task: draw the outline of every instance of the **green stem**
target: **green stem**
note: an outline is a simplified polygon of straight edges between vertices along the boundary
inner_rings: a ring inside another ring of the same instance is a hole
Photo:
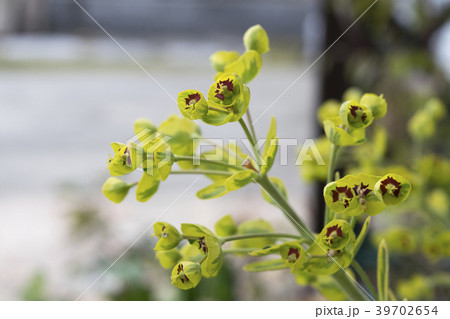
[[[246,114],[250,129],[252,136],[255,142],[256,141],[257,141],[256,133],[255,130],[251,116],[250,111],[250,109],[247,109]]]
[[[334,177],[334,174],[339,148],[340,147],[332,143],[331,146],[331,151],[327,177],[327,184],[333,181]],[[325,209],[325,214],[324,223],[325,225],[329,223],[332,219],[331,212],[328,206],[326,204]]]
[[[346,295],[349,300],[360,301],[367,301],[369,297],[365,295],[355,284],[352,279],[349,278],[349,275],[346,274],[344,270],[341,269],[333,275],[334,280],[336,281]]]
[[[240,124],[246,135],[246,136],[250,143],[256,160],[258,167],[258,168],[263,164],[263,160],[261,155],[256,145],[256,140],[254,140],[252,135],[249,130],[244,120],[241,118],[239,121]]]
[[[241,166],[230,164],[222,161],[214,160],[209,160],[204,158],[188,156],[175,156],[174,154],[174,162],[183,161],[190,161],[193,163],[198,163],[211,164],[216,165],[221,167],[230,168],[237,170],[244,170],[245,168]]]
[[[287,201],[284,196],[280,194],[277,188],[275,188],[267,176],[262,176],[256,181],[272,198],[279,206],[288,218],[301,234],[306,243],[310,245],[314,242],[314,236],[311,230],[306,226]],[[332,275],[335,280],[350,300],[368,300],[364,293],[357,287],[351,278],[341,269],[336,273]]]
[[[235,248],[233,249],[224,249],[222,250],[224,254],[239,253],[248,253],[257,250],[261,249],[259,248]]]
[[[290,222],[294,225],[308,244],[312,244],[314,240],[314,236],[311,230],[306,226],[302,220],[296,213],[292,208],[285,198],[272,183],[267,176],[261,176],[256,182],[263,188],[278,205],[288,218]]]
[[[369,290],[373,298],[376,298],[377,294],[375,289],[366,273],[358,262],[354,259],[352,262],[352,266],[358,274],[366,286]]]
[[[272,237],[279,238],[284,238],[301,239],[301,237],[297,235],[282,233],[257,233],[253,234],[249,234],[239,235],[229,236],[221,238],[221,242],[223,243],[231,241],[246,239],[257,238],[268,238]]]
[[[352,216],[350,219],[350,222],[349,223],[351,228],[354,229],[356,222],[356,216]]]
[[[225,171],[205,170],[197,170],[193,169],[195,170],[173,170],[172,169],[171,174],[180,174],[178,175],[185,174],[193,174],[212,175],[217,175],[230,176],[234,173]]]

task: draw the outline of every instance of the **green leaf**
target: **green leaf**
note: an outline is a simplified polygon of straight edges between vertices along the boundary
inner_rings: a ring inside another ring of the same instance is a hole
[[[243,37],[243,43],[247,50],[253,50],[257,51],[261,55],[269,51],[270,50],[269,45],[269,39],[265,30],[259,24],[251,27],[246,31]]]
[[[254,79],[254,78],[259,72],[262,66],[262,60],[260,54],[256,51],[250,50],[241,55],[239,59],[229,64],[225,68],[225,73],[234,73],[238,75],[241,79],[244,84],[248,83]]]
[[[371,217],[367,217],[365,221],[363,226],[355,242],[354,249],[354,253],[353,251],[354,256],[356,256],[366,237],[369,229]]]
[[[246,169],[248,170],[242,170],[235,173],[231,176],[227,178],[225,182],[225,186],[227,191],[233,191],[241,188],[254,181],[258,176],[258,174],[252,170]]]
[[[380,301],[388,301],[389,295],[389,260],[388,249],[384,240],[382,240],[379,245],[378,250],[378,259],[377,276],[378,292]]]
[[[280,179],[276,177],[271,177],[269,178],[275,187],[283,196],[287,201],[288,198],[287,191],[281,179]],[[269,203],[277,207],[278,207],[278,205],[273,199],[264,189],[261,190],[263,198]]]
[[[199,127],[195,122],[190,120],[186,118],[182,118],[175,115],[171,115],[168,119],[161,123],[159,127],[158,126],[158,131],[163,134],[171,137],[167,142],[170,146],[173,153],[177,155],[185,155],[192,156],[197,145],[198,144],[197,139],[201,137],[201,131]]]
[[[198,191],[196,195],[200,199],[208,199],[217,198],[222,196],[228,193],[228,191],[226,187],[225,188],[224,180],[220,180]]]
[[[258,272],[276,270],[285,269],[289,267],[283,259],[270,259],[272,260],[267,260],[254,262],[246,265],[243,268],[243,270],[253,272]]]
[[[274,231],[272,226],[268,221],[261,219],[251,220],[241,223],[238,227],[237,235],[255,234],[266,233],[273,233]],[[261,249],[266,246],[274,244],[276,240],[271,237],[262,237],[260,238],[255,238],[236,240],[231,243],[232,248],[246,248]]]
[[[159,185],[160,182],[154,177],[145,173],[142,176],[142,177],[137,186],[136,193],[136,199],[141,202],[145,202],[148,200],[157,192]]]
[[[274,138],[269,141],[270,144],[266,154],[263,157],[264,164],[261,167],[261,174],[267,174],[273,165],[278,148],[278,137]]]
[[[282,245],[270,245],[258,250],[255,250],[249,253],[250,256],[263,256],[276,253],[279,253],[280,247]]]
[[[275,117],[272,116],[270,126],[266,137],[266,141],[264,146],[263,157],[266,157],[269,151],[269,149],[271,145],[270,141],[276,137],[276,122]]]

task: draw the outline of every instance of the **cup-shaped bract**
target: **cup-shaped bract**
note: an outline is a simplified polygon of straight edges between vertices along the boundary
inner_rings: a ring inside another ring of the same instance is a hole
[[[295,271],[303,269],[306,265],[309,259],[300,242],[296,241],[290,241],[292,242],[287,242],[280,245],[279,250],[280,254],[282,258],[291,269],[291,272],[295,272]]]
[[[343,179],[327,184],[324,189],[324,198],[327,206],[333,211],[337,213],[347,213],[357,207],[357,199],[354,193],[352,188],[355,181],[351,180],[352,181],[342,180]]]
[[[175,287],[179,288],[184,290],[191,289],[197,286],[200,281],[201,281],[202,275],[201,267],[199,263],[187,261],[182,261],[173,268],[171,277],[172,283]]]
[[[245,46],[247,50],[255,50],[260,54],[264,54],[270,50],[269,43],[269,39],[266,32],[262,27],[262,26],[258,24],[251,27],[246,31],[243,37],[244,46]]]
[[[402,176],[395,174],[387,174],[380,179],[375,185],[375,194],[387,205],[395,205],[400,203],[404,201],[409,195],[411,189],[411,185],[408,180]]]
[[[217,78],[217,79],[211,86],[208,93],[208,103],[209,109],[207,115],[202,119],[205,123],[213,125],[222,125],[228,122],[238,121],[244,114],[247,110],[250,99],[250,93],[248,87],[244,85],[239,77],[232,73],[224,73]]]
[[[124,175],[130,173],[136,169],[144,161],[145,153],[142,147],[135,143],[131,143],[128,145],[121,143],[111,143],[111,146],[114,152],[114,156],[112,157],[110,156],[107,162],[109,171],[112,176],[119,176]]]
[[[223,72],[225,68],[225,66],[237,60],[240,56],[238,52],[234,51],[218,51],[216,52],[210,56],[210,61],[214,69],[218,72]]]
[[[169,250],[176,247],[180,243],[183,238],[182,236],[174,226],[168,223],[164,222],[156,222],[153,226],[154,232],[153,236],[157,236],[159,240],[158,241],[154,249],[155,250]]]
[[[179,262],[182,257],[181,253],[180,252],[177,248],[172,248],[174,249],[166,250],[156,251],[156,257],[158,260],[161,266],[166,269],[171,269]]]
[[[178,93],[177,103],[180,111],[185,118],[192,120],[201,119],[206,116],[208,110],[208,106],[205,98],[201,92],[194,90],[186,90]]]
[[[378,96],[378,95],[371,93],[366,93],[361,97],[360,104],[365,106],[368,107],[372,114],[375,119],[381,118],[385,116],[387,111],[387,103],[382,94]]]
[[[373,117],[372,113],[368,107],[364,105],[358,103],[354,101],[345,101],[341,106],[339,111],[339,115],[344,124],[348,125],[349,127],[357,129],[366,127],[370,125],[373,121]]]
[[[349,245],[353,244],[355,240],[355,235],[350,225],[347,221],[343,220],[336,219],[327,224],[319,235],[318,238],[320,244],[327,249],[334,250],[341,250]]]
[[[220,270],[223,262],[223,255],[220,243],[218,237],[214,235],[212,231],[205,227],[201,225],[197,224],[182,224],[181,227],[182,234],[188,237],[192,245],[197,245],[199,251],[201,251],[204,256],[207,255],[201,263],[201,269],[202,275],[206,278],[208,278],[216,276]]]
[[[105,182],[103,185],[102,190],[103,194],[111,201],[115,203],[119,203],[125,198],[128,193],[129,190],[132,185],[127,183],[116,177],[109,177]]]

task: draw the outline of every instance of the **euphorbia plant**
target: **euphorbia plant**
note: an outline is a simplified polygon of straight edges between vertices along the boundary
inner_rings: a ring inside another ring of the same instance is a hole
[[[103,188],[104,194],[115,203],[122,201],[131,187],[136,186],[136,199],[144,203],[155,194],[161,182],[175,174],[200,174],[212,179],[212,184],[198,191],[197,196],[201,199],[217,198],[252,183],[258,184],[266,201],[276,206],[297,229],[297,234],[277,233],[267,221],[259,219],[247,221],[237,225],[229,214],[216,223],[214,231],[197,224],[182,224],[179,231],[172,225],[162,222],[155,223],[154,231],[159,240],[155,248],[157,257],[164,268],[172,268],[172,284],[181,289],[195,288],[202,278],[214,277],[220,271],[225,253],[240,256],[273,256],[246,265],[243,270],[250,271],[290,270],[293,279],[302,285],[312,284],[329,299],[347,298],[352,300],[387,299],[388,286],[387,249],[383,243],[380,247],[378,294],[367,279],[366,272],[353,260],[366,236],[371,216],[379,214],[389,205],[397,205],[408,197],[411,186],[403,176],[386,172],[384,176],[370,175],[363,172],[335,179],[335,165],[339,150],[347,146],[364,143],[366,128],[375,120],[386,114],[387,104],[382,96],[366,94],[357,100],[351,99],[338,106],[333,105],[321,111],[325,132],[331,146],[328,160],[328,182],[323,192],[326,208],[324,229],[316,235],[303,221],[289,203],[286,187],[279,178],[269,176],[278,148],[276,121],[272,118],[263,149],[259,149],[249,110],[250,92],[248,85],[258,73],[262,65],[261,55],[269,51],[269,40],[263,28],[258,25],[250,28],[244,35],[245,53],[218,51],[211,56],[212,65],[217,73],[206,95],[191,88],[179,93],[177,103],[183,118],[172,116],[158,127],[143,118],[135,122],[135,129],[139,142],[130,144],[112,143],[114,155],[107,163],[112,176],[126,175],[140,167],[143,171],[141,180],[133,184],[125,183],[117,177],[108,178]],[[198,153],[196,140],[202,135],[195,119],[216,126],[238,121],[252,146],[248,154],[232,143],[214,152]],[[362,230],[356,235],[354,230],[355,216],[367,216]],[[358,284],[350,268],[351,264],[363,281],[367,290]],[[178,164],[179,170],[173,169],[174,164]],[[248,122],[243,118],[247,114]]]

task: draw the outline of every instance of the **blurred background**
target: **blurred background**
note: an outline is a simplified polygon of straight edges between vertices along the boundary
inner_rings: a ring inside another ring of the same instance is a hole
[[[133,121],[144,116],[157,125],[171,114],[178,114],[177,104],[126,54],[125,50],[148,71],[171,96],[187,88],[208,89],[214,75],[208,59],[217,49],[243,52],[242,35],[249,26],[260,24],[267,30],[272,50],[264,56],[264,65],[259,75],[251,84],[253,119],[257,118],[374,2],[370,0],[277,0],[218,1],[194,0],[78,0],[79,4],[122,45],[124,51],[73,0],[0,0],[0,141],[3,146],[0,173],[0,300],[73,300],[78,298],[168,207],[195,180],[190,176],[172,176],[161,186],[157,195],[144,205],[130,196],[118,206],[110,202],[101,194],[101,186],[109,174],[106,164],[111,142],[128,140],[133,134]],[[278,136],[299,139],[299,146],[289,146],[288,166],[275,166],[273,174],[282,178],[287,187],[291,203],[317,231],[321,224],[323,179],[306,175],[294,164],[298,150],[305,139],[318,137],[322,132],[316,117],[317,107],[327,99],[341,99],[348,87],[357,87],[366,92],[383,93],[389,104],[388,116],[381,121],[389,137],[380,166],[401,165],[422,185],[421,203],[414,202],[402,211],[379,217],[374,229],[386,229],[415,214],[407,234],[426,222],[448,232],[450,172],[448,140],[450,127],[448,116],[433,123],[433,132],[425,137],[408,127],[408,122],[433,97],[440,98],[444,105],[450,105],[450,0],[379,0],[273,107],[256,122],[257,135],[264,136],[272,114],[279,123]],[[287,272],[250,274],[240,271],[246,259],[229,258],[218,278],[203,281],[197,289],[182,293],[171,286],[168,272],[160,267],[154,256],[154,242],[149,231],[82,296],[82,300],[294,300],[323,298],[311,287],[299,286]],[[162,219],[177,226],[184,222],[201,223],[211,228],[220,217],[230,213],[238,222],[265,217],[280,233],[294,230],[277,209],[262,201],[259,186],[253,185],[218,199],[200,202],[195,195],[196,191],[210,183],[203,177],[170,208]],[[400,285],[404,296],[410,299],[449,299],[449,258],[432,258],[415,248],[405,254],[402,248],[391,262],[393,271],[392,285]],[[244,138],[237,124],[218,127],[201,126],[205,138]],[[373,276],[375,250],[369,242],[358,258]],[[425,287],[428,294],[408,296],[411,287]],[[358,168],[369,155],[363,150],[355,155]],[[350,169],[346,160],[338,166],[343,171]],[[419,235],[414,240],[420,243],[424,239]],[[428,172],[422,169],[426,158]]]

